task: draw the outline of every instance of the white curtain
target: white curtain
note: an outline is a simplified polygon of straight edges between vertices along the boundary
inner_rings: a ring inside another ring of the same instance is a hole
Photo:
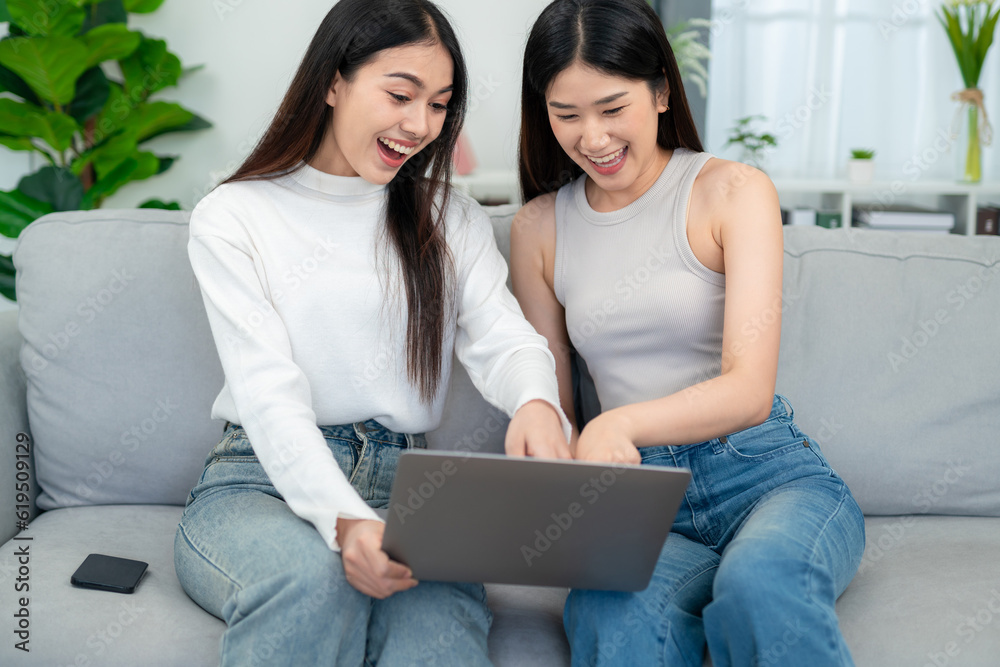
[[[889,181],[958,180],[965,143],[964,136],[954,141],[950,151],[946,152],[958,108],[950,94],[964,88],[952,49],[934,14],[940,3],[923,0],[713,0],[709,94],[705,148],[721,157],[740,159],[737,148],[723,148],[735,119],[761,113],[769,119],[759,126],[776,134],[779,144],[768,156],[764,168],[775,178],[841,178],[852,147],[876,149],[877,179]],[[980,81],[991,123],[1000,124],[1000,34],[985,64]],[[993,147],[983,148],[983,181],[1000,179],[997,156],[1000,131]]]

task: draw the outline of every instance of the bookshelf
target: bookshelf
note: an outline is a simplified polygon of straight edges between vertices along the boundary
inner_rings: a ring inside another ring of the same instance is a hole
[[[976,212],[979,205],[1000,205],[1000,182],[981,183],[976,185],[945,181],[878,181],[862,186],[854,185],[843,179],[800,179],[774,178],[774,182],[784,208],[806,206],[826,210],[840,210],[845,221],[850,221],[853,206],[913,204],[950,212],[955,215],[956,225],[953,233],[975,235]],[[468,176],[457,176],[452,180],[458,189],[478,199],[519,201],[519,192],[516,173],[504,170],[482,170]]]
[[[479,170],[468,176],[454,176],[452,180],[454,187],[480,201],[487,200],[506,200],[510,202],[520,202],[520,192],[517,174],[513,171],[501,170]]]
[[[906,204],[915,204],[954,213],[956,223],[953,234],[975,235],[977,207],[984,205],[1000,203],[1000,182],[971,184],[943,181],[877,181],[865,186],[854,185],[845,180],[831,179],[827,180],[785,179],[776,178],[774,182],[783,206],[787,208],[800,205],[808,205],[826,210],[839,210],[845,222],[851,220],[852,208],[856,206],[864,207],[880,205],[887,206]]]

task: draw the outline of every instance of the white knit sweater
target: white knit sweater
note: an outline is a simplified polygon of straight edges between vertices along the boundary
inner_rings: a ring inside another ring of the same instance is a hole
[[[569,425],[559,406],[553,359],[545,341],[526,321],[505,284],[508,269],[496,246],[488,218],[475,202],[454,194],[446,220],[446,238],[455,266],[455,299],[445,327],[441,385],[431,404],[423,402],[406,377],[405,291],[386,277],[398,273],[398,263],[381,240],[386,189],[356,178],[333,176],[306,165],[276,180],[230,183],[219,187],[199,203],[191,216],[189,256],[200,285],[226,381],[212,408],[212,417],[241,424],[272,483],[295,514],[313,523],[331,549],[337,550],[336,523],[339,517],[377,520],[377,516],[354,491],[336,463],[317,425],[345,424],[373,419],[397,433],[423,433],[440,425],[454,351],[487,401],[511,415],[529,400],[542,399],[557,407],[568,439]]]

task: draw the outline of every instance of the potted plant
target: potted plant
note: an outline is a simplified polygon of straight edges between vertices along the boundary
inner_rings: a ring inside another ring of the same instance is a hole
[[[742,150],[741,161],[762,170],[767,153],[777,147],[777,139],[773,134],[756,130],[754,126],[758,121],[766,121],[766,115],[751,115],[737,120],[735,125],[730,130],[730,135],[725,146],[735,145],[740,146]]]
[[[706,29],[711,27],[711,22],[704,19],[693,19],[677,24],[669,28],[666,32],[682,78],[686,79],[695,84],[703,98],[707,96],[707,89],[708,71],[706,67],[707,62],[711,57],[710,49],[700,41],[699,29]]]
[[[872,149],[851,149],[851,157],[847,164],[847,176],[850,183],[856,185],[867,185],[872,183],[874,179],[875,164],[874,161],[875,151]]]
[[[165,0],[64,0],[56,3],[33,0],[0,0],[0,22],[9,22],[9,36],[0,41],[0,143],[10,150],[30,152],[42,157],[43,167],[21,179],[14,191],[0,191],[0,234],[15,239],[30,222],[50,212],[96,208],[127,183],[153,177],[169,169],[177,158],[144,150],[142,145],[161,134],[205,129],[212,125],[180,105],[150,98],[198,68],[184,70],[178,57],[168,51],[166,43],[127,28],[128,13],[151,13]],[[14,299],[14,271],[9,257],[0,256],[0,294]],[[180,208],[177,204],[150,200],[145,207]]]

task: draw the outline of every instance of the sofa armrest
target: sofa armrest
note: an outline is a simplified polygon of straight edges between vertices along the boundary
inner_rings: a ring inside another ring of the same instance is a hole
[[[24,457],[25,450],[31,451],[28,443],[30,439],[26,401],[26,378],[20,363],[19,356],[22,340],[17,324],[17,311],[0,311],[0,543],[4,543],[18,532],[17,524],[19,471],[22,493],[26,472],[29,494],[27,513],[32,518],[37,512],[35,501],[37,490],[33,468],[33,456]],[[18,471],[18,454],[22,454],[20,460],[25,462]]]

